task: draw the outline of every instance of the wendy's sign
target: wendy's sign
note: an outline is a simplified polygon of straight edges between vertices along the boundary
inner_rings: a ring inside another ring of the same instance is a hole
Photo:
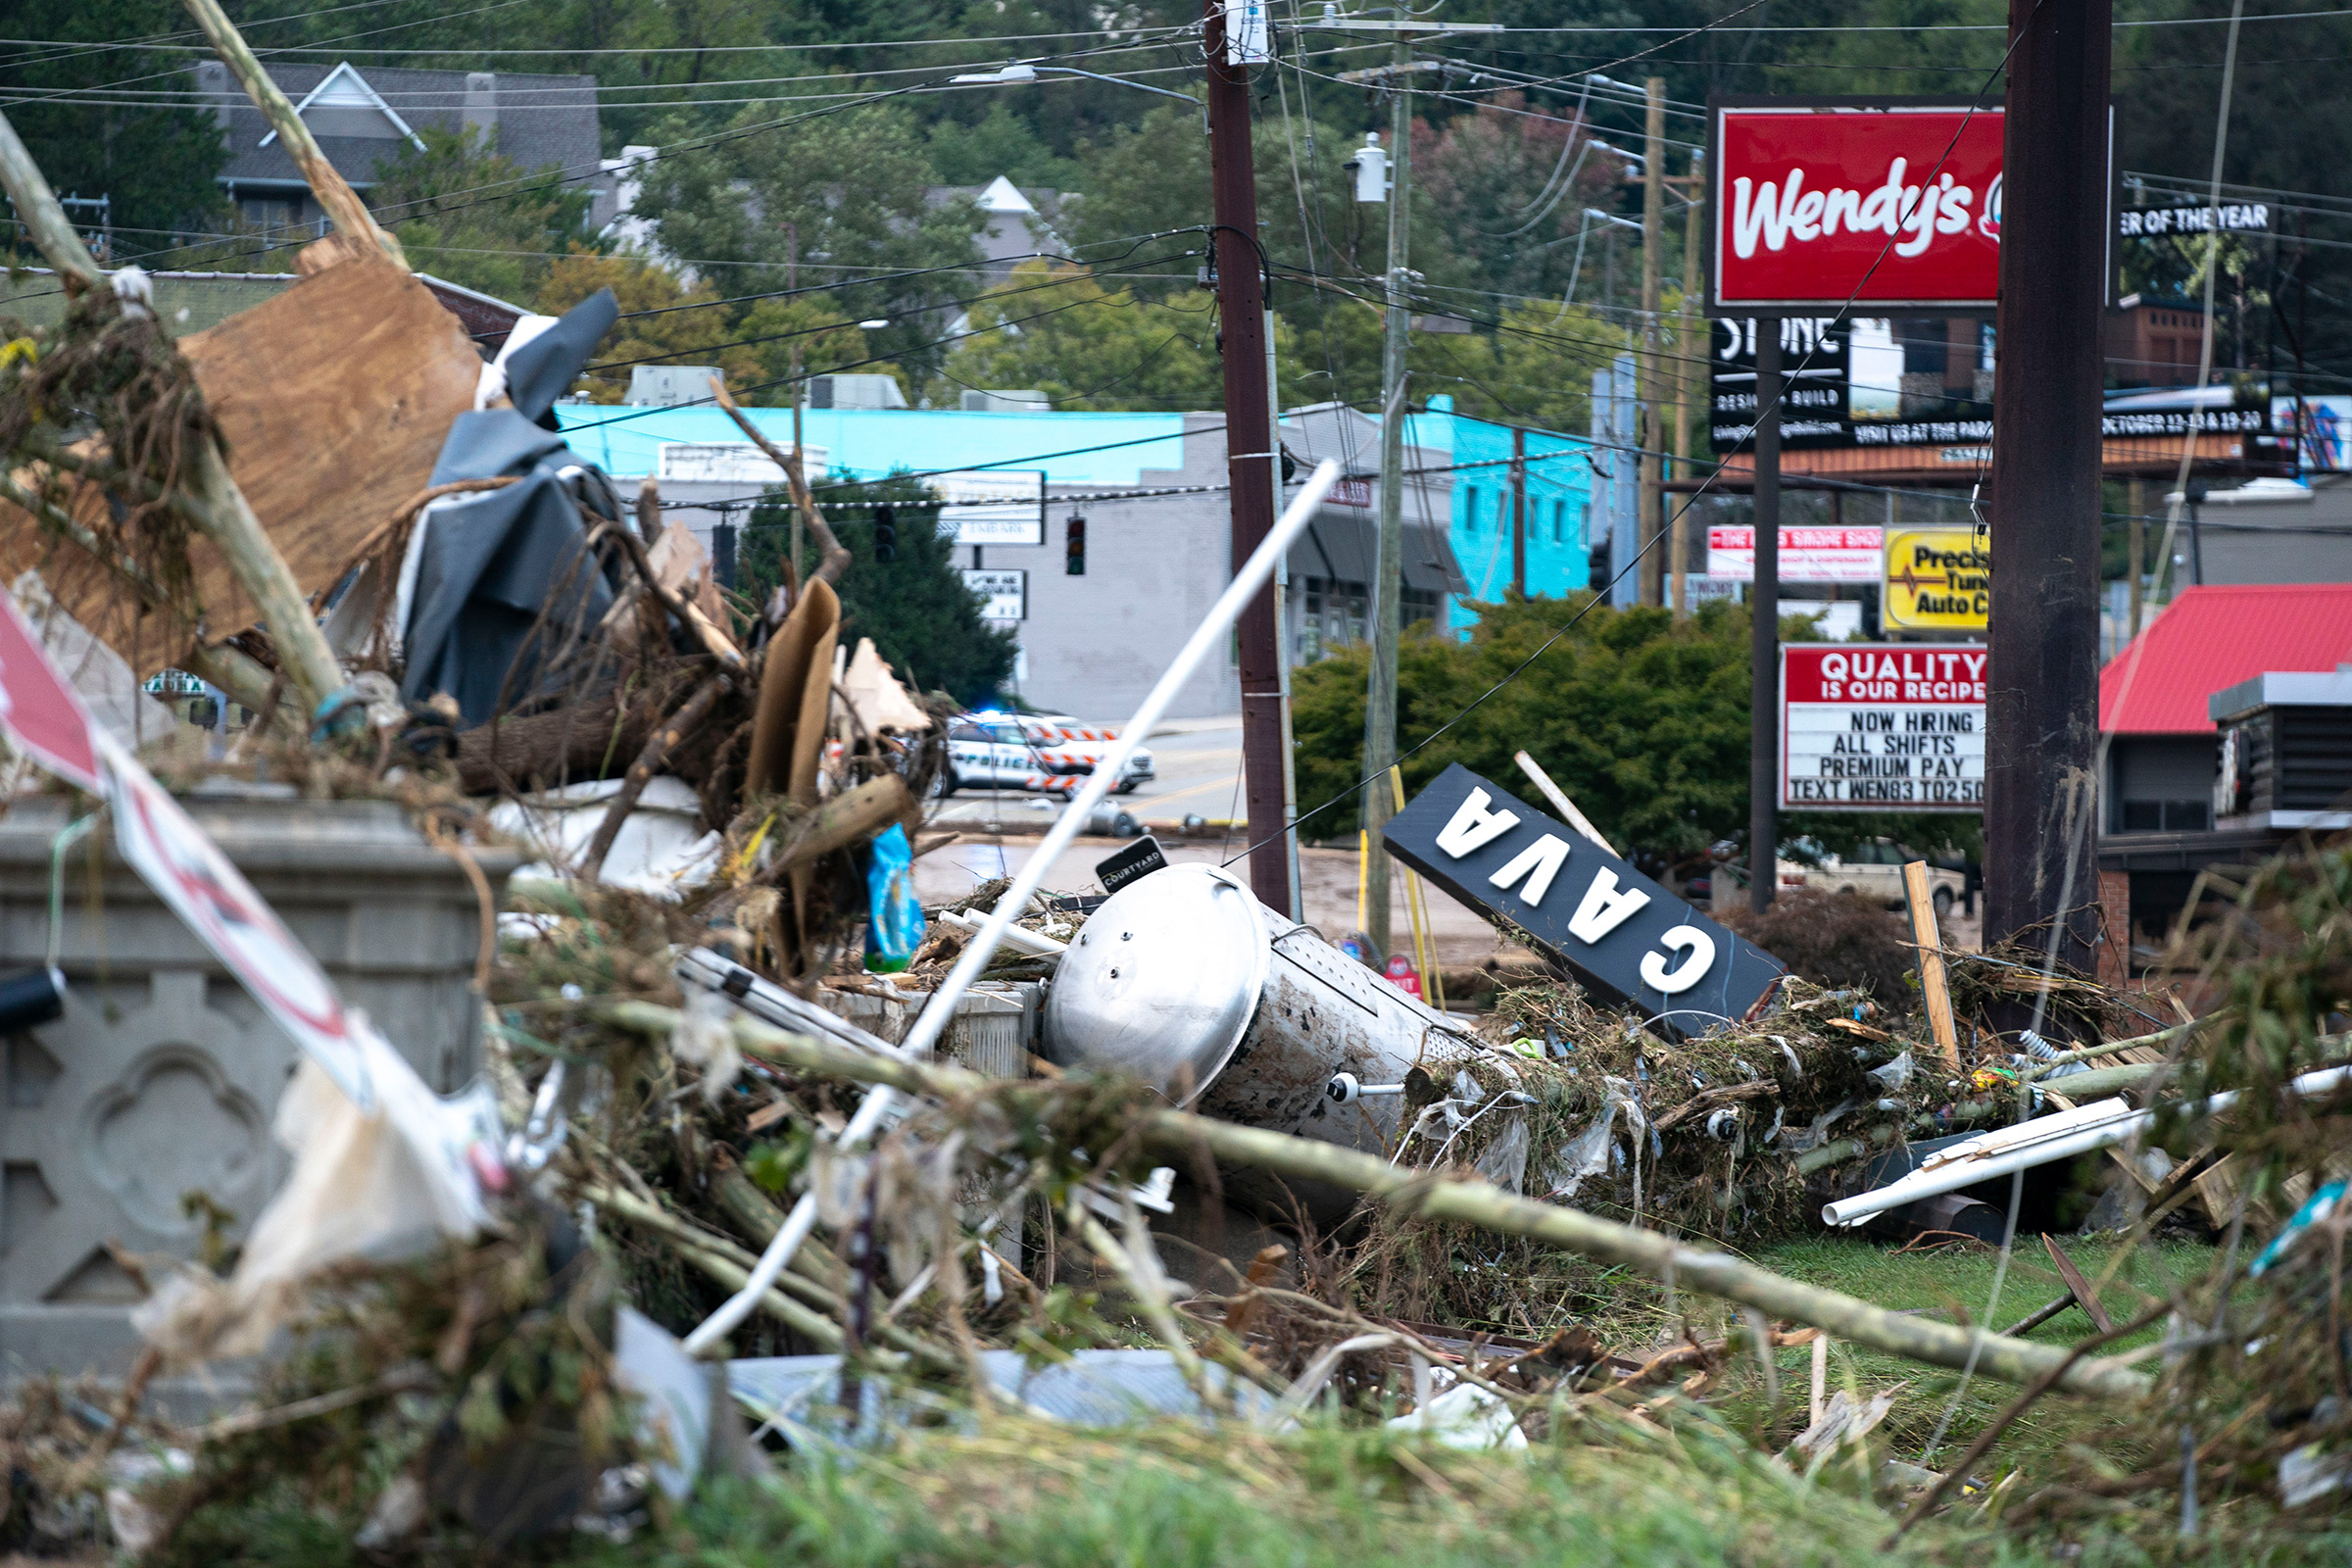
[[[1867,307],[1990,309],[1998,293],[2003,116],[1997,107],[1886,100],[1721,99],[1710,106],[1706,254],[1709,314],[1731,316],[1751,312],[1842,313]]]

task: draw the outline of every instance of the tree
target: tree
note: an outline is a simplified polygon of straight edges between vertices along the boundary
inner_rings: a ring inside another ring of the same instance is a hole
[[[1413,178],[1423,188],[1453,248],[1486,289],[1524,295],[1565,297],[1576,262],[1576,243],[1588,207],[1612,207],[1624,163],[1591,150],[1591,132],[1578,133],[1574,120],[1532,111],[1524,94],[1506,93],[1438,127],[1416,124]],[[1593,292],[1594,273],[1588,270],[1578,280],[1581,293]]]
[[[848,318],[882,318],[892,324],[875,332],[875,350],[915,368],[935,367],[945,354],[936,344],[937,312],[969,293],[979,217],[969,200],[932,201],[929,191],[937,182],[914,120],[901,109],[778,99],[746,106],[724,140],[665,156],[647,169],[639,211],[657,220],[662,249],[738,295],[783,288],[786,263],[797,260],[802,288],[826,287],[825,298]]]
[[[1698,864],[1712,843],[1742,840],[1749,810],[1749,622],[1742,608],[1711,602],[1679,626],[1664,609],[1617,611],[1592,605],[1589,596],[1530,601],[1512,595],[1503,604],[1478,607],[1480,620],[1466,643],[1419,631],[1399,644],[1399,738],[1406,747],[1451,723],[1440,739],[1402,761],[1408,793],[1424,787],[1453,761],[1502,782],[1518,776],[1513,755],[1527,749],[1613,843],[1659,867]],[[1294,672],[1297,781],[1305,833],[1326,840],[1353,838],[1357,803],[1346,794],[1359,778],[1367,653],[1361,645]],[[1838,816],[1811,814],[1785,818],[1785,837],[1813,836],[1835,850],[1871,835],[1891,835],[1923,850],[1973,843],[1974,818],[1958,816]],[[1813,631],[1809,617],[1784,617],[1783,636],[1799,640]],[[1533,664],[1478,702],[1532,657]]]
[[[414,267],[452,281],[518,304],[537,298],[559,255],[580,244],[592,198],[582,186],[563,182],[561,170],[551,167],[532,172],[493,150],[479,126],[456,131],[431,125],[421,129],[422,151],[404,141],[397,158],[383,167],[369,199],[379,220],[393,227]]]
[[[59,195],[109,199],[116,257],[124,260],[169,249],[178,234],[210,227],[226,217],[228,206],[215,179],[228,159],[218,122],[207,109],[172,105],[161,93],[141,108],[122,95],[90,91],[127,81],[185,90],[187,56],[175,50],[122,47],[117,40],[173,37],[188,25],[186,16],[173,0],[15,0],[6,10],[11,36],[19,40],[89,41],[105,47],[41,49],[20,43],[0,66],[0,91],[10,122]],[[96,213],[71,208],[68,215],[93,231],[99,226]],[[75,101],[74,93],[89,94],[95,101]]]
[[[916,479],[895,474],[883,480],[823,486],[817,498],[831,527],[854,559],[837,587],[843,605],[843,647],[868,636],[902,678],[918,689],[943,690],[971,707],[988,706],[1012,675],[1017,647],[1011,634],[991,629],[981,618],[982,598],[967,588],[955,564],[953,538],[938,527],[939,503],[933,491]],[[739,571],[747,591],[763,601],[781,579],[781,564],[789,549],[792,510],[781,496],[772,495],[755,510],[739,548]],[[874,532],[878,507],[893,508],[897,559],[884,563],[875,558]],[[803,573],[818,564],[813,546],[806,546]]]
[[[947,379],[965,388],[1038,388],[1062,410],[1212,409],[1222,406],[1222,369],[1216,347],[1212,300],[1196,290],[1157,299],[1103,288],[1083,269],[1033,262],[1016,268],[1009,282],[970,309],[968,332],[943,368]]]

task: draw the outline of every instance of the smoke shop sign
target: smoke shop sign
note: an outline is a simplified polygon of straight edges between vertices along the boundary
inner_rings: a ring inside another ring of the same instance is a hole
[[[1789,644],[1783,647],[1781,807],[1791,810],[1975,811],[1984,808],[1985,649],[1975,645]]]
[[[1678,1036],[1697,1033],[1745,1015],[1786,970],[1778,960],[1733,934],[1601,846],[1539,811],[1492,782],[1455,763],[1386,825],[1384,841],[1390,852],[1462,903],[1507,919],[1575,970],[1588,987],[1612,1000],[1640,1006],[1658,1026]]]

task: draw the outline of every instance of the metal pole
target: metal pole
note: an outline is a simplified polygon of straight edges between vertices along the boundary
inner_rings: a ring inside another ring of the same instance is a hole
[[[1994,595],[1989,628],[1984,939],[1988,945],[2060,920],[2054,956],[2083,972],[2092,970],[2097,922],[2091,824],[2097,734],[2098,572],[2101,479],[2102,306],[2107,257],[2110,0],[2012,0],[2004,156],[2004,241],[2001,252],[1993,460],[1990,478],[1992,578],[2011,587]]]
[[[1272,425],[1270,389],[1267,384],[1266,306],[1260,258],[1247,67],[1228,62],[1223,0],[1203,0],[1209,130],[1231,508],[1231,557],[1237,566],[1252,555],[1274,520],[1279,453],[1269,442]],[[1283,684],[1275,593],[1270,581],[1243,610],[1237,626],[1251,892],[1270,908],[1290,906],[1289,823],[1284,808]]]
[[[1703,292],[1698,264],[1702,253],[1702,219],[1705,168],[1702,155],[1694,152],[1691,157],[1686,220],[1686,248],[1682,307],[1674,348],[1678,358],[1676,380],[1675,451],[1679,477],[1690,478],[1693,441],[1690,417],[1694,399],[1704,410],[1709,388],[1705,353],[1700,350],[1699,303]],[[1670,552],[1673,614],[1678,621],[1689,616],[1688,581],[1690,549],[1689,526],[1690,502],[1686,499],[1674,522]]]
[[[803,410],[805,399],[800,341],[795,338],[790,357],[788,388],[792,400],[794,463],[805,476],[806,469],[803,448]],[[807,573],[804,562],[804,518],[797,505],[793,510],[789,525],[789,580],[797,582]],[[787,290],[797,290],[797,220],[788,220]]]
[[[1275,561],[1274,580],[1276,632],[1279,644],[1277,666],[1280,673],[1280,704],[1281,729],[1279,751],[1283,766],[1283,820],[1287,828],[1295,826],[1298,815],[1291,672],[1295,662],[1295,647],[1291,630],[1291,600],[1287,551]],[[1278,512],[1283,484],[1280,453],[1283,449],[1279,417],[1279,384],[1274,314],[1269,308],[1265,313],[1266,384],[1269,390],[1268,449],[1276,454],[1273,470]],[[1295,921],[1306,918],[1296,831],[1287,831],[1283,840],[1289,900],[1285,910]]]
[[[1637,424],[1643,453],[1640,460],[1639,532],[1643,542],[1656,541],[1643,554],[1639,574],[1642,604],[1655,607],[1665,603],[1666,547],[1662,538],[1664,510],[1661,412],[1660,313],[1662,294],[1664,162],[1664,79],[1650,76],[1647,81],[1645,141],[1642,319],[1641,400],[1642,414]]]
[[[1777,884],[1778,799],[1780,762],[1778,605],[1779,601],[1781,321],[1767,318],[1755,321],[1756,406],[1753,452],[1753,569],[1751,587],[1751,802],[1749,849],[1751,909],[1761,914],[1772,904]]]
[[[1404,432],[1408,386],[1407,356],[1410,307],[1408,281],[1411,114],[1409,90],[1410,45],[1401,33],[1394,46],[1392,169],[1383,357],[1383,402],[1378,554],[1374,639],[1366,707],[1364,821],[1369,843],[1366,873],[1368,933],[1383,954],[1390,950],[1390,867],[1381,830],[1396,812],[1387,774],[1396,760],[1397,645],[1401,615],[1401,502]]]
[[[1526,445],[1524,428],[1514,427],[1512,431],[1512,460],[1509,471],[1511,487],[1512,587],[1523,599],[1527,593],[1527,566],[1526,513],[1527,497]]]

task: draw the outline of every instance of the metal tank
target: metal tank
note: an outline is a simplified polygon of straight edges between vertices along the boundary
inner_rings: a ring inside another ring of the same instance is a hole
[[[1385,1157],[1395,1150],[1406,1104],[1396,1087],[1415,1066],[1429,1073],[1440,1096],[1473,1059],[1515,1082],[1505,1057],[1487,1049],[1467,1028],[1394,987],[1300,924],[1262,906],[1240,879],[1218,868],[1189,863],[1155,871],[1121,889],[1096,910],[1062,958],[1049,992],[1044,1020],[1045,1054],[1056,1064],[1118,1071],[1152,1084],[1176,1103],[1213,1117],[1337,1144]],[[1319,1218],[1346,1211],[1355,1196],[1336,1189],[1309,1194],[1294,1183],[1292,1192]],[[1227,1174],[1227,1192],[1288,1210],[1286,1197],[1239,1172]]]

